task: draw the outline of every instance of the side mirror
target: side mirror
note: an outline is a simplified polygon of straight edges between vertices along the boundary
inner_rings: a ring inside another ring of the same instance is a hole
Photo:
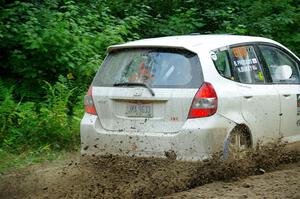
[[[292,74],[292,70],[291,66],[287,65],[280,65],[282,66],[277,66],[275,70],[274,77],[275,75],[276,80],[282,81],[283,80],[289,80],[291,78]]]

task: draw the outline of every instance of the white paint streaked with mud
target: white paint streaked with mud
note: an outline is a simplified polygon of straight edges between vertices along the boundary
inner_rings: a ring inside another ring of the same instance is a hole
[[[178,36],[147,39],[130,42],[125,44],[112,46],[107,49],[109,53],[117,50],[137,48],[157,48],[184,49],[195,53],[199,58],[204,81],[212,84],[218,96],[218,108],[216,113],[212,116],[204,118],[187,119],[189,108],[197,89],[152,88],[157,95],[153,96],[146,88],[139,88],[138,92],[136,88],[120,87],[93,87],[93,98],[98,114],[97,116],[85,113],[81,123],[81,134],[82,154],[91,154],[103,155],[110,154],[119,155],[164,157],[174,153],[179,160],[197,160],[207,158],[214,152],[221,150],[226,140],[234,127],[240,124],[244,125],[248,128],[253,146],[259,141],[264,143],[276,140],[280,138],[289,142],[295,142],[300,141],[300,128],[296,122],[300,120],[300,116],[297,112],[297,100],[295,96],[300,93],[300,84],[252,84],[240,83],[221,76],[215,66],[211,54],[216,49],[227,49],[232,45],[248,45],[252,43],[273,45],[286,51],[296,60],[300,61],[294,54],[281,44],[269,39],[258,37],[227,35],[192,35],[188,36]],[[154,118],[127,118],[125,112],[124,104],[131,100],[139,101],[148,101],[154,104]]]

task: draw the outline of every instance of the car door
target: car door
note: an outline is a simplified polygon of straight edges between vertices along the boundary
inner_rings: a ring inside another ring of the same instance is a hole
[[[250,128],[254,142],[258,141],[267,142],[271,141],[279,137],[280,113],[280,102],[278,93],[272,84],[269,84],[265,77],[265,73],[256,53],[253,45],[244,44],[244,45],[234,46],[230,48],[230,52],[233,68],[236,75],[235,79],[238,81],[237,86],[241,96],[241,111],[244,118]]]
[[[259,48],[263,57],[265,65],[270,72],[273,83],[275,88],[279,94],[280,98],[281,107],[280,112],[280,133],[282,137],[289,141],[300,141],[300,74],[299,61],[291,54],[282,48],[278,46],[264,44],[260,44]],[[287,79],[280,79],[280,74],[279,76],[278,71],[283,65],[288,65],[292,70],[291,76]]]

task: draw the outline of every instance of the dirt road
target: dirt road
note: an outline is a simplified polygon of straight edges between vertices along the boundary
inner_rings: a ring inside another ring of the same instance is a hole
[[[225,161],[215,158],[210,161],[204,162],[181,162],[168,159],[141,158],[117,157],[113,156],[99,157],[84,157],[80,158],[79,155],[67,160],[32,166],[29,168],[0,175],[0,198],[8,199],[15,198],[112,198],[151,198],[155,197],[176,198],[285,198],[300,198],[300,156],[299,152],[285,152],[281,147],[267,147],[262,151],[254,152],[248,159],[243,161],[237,160]]]
[[[299,162],[296,164],[286,165],[282,166],[276,171],[271,172],[260,175],[251,176],[243,179],[235,180],[227,182],[216,182],[208,184],[186,191],[178,193],[172,194],[174,195],[163,197],[167,199],[174,198],[215,198],[234,199],[249,198],[253,199],[268,198],[272,199],[276,198],[280,199],[287,198],[296,199],[300,199],[300,164]]]

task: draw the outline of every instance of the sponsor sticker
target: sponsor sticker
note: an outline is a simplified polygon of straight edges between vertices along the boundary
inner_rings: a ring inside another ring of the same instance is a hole
[[[233,48],[232,50],[234,57],[242,57],[244,58],[248,56],[248,52],[246,47],[235,47],[237,48]]]
[[[211,52],[210,54],[213,61],[216,61],[218,58],[215,52]]]

